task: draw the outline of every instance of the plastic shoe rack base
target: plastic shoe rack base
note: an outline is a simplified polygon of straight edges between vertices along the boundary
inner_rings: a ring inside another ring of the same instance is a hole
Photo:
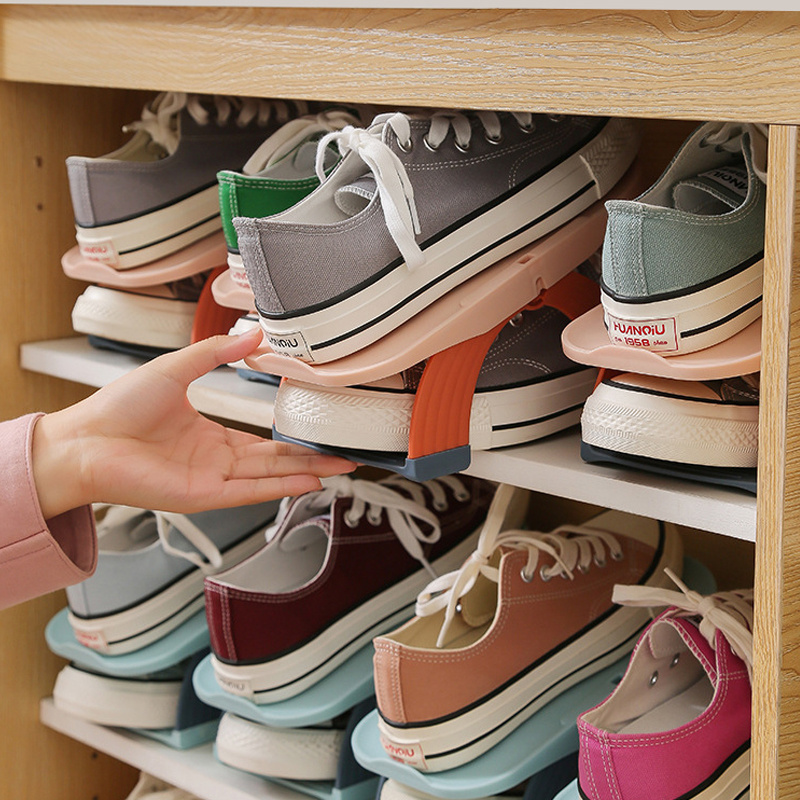
[[[279,702],[259,705],[248,699],[223,690],[216,679],[210,655],[203,659],[194,671],[193,678],[194,689],[201,700],[209,705],[232,713],[254,722],[273,727],[306,727],[335,718],[374,694],[373,681],[373,650],[371,642],[333,672],[299,695]]]
[[[68,621],[68,609],[63,609],[52,618],[45,629],[45,638],[48,646],[52,652],[79,665],[113,677],[133,677],[160,671],[175,665],[203,649],[208,648],[210,643],[205,611],[200,611],[161,639],[139,650],[127,654],[110,656],[101,654],[79,643]]]
[[[386,469],[415,481],[421,482],[462,471],[468,468],[471,462],[471,447],[466,445],[410,459],[406,453],[393,453],[361,450],[329,446],[282,435],[273,424],[272,433],[272,440],[305,446],[323,454],[343,457],[361,464]]]
[[[352,741],[354,755],[362,766],[378,774],[395,780],[413,789],[447,800],[471,800],[501,794],[547,768],[560,759],[578,750],[577,715],[597,704],[609,695],[623,675],[629,660],[627,656],[615,664],[581,682],[549,703],[493,748],[468,764],[439,773],[424,773],[390,758],[380,743],[377,711],[370,713],[356,726]],[[703,595],[715,592],[716,583],[710,571],[697,561],[687,556],[684,561],[684,581],[693,589]],[[578,794],[566,795],[558,800],[578,800]]]
[[[616,452],[588,444],[582,441],[580,452],[583,461],[593,464],[602,464],[647,472],[702,483],[739,489],[754,495],[757,493],[757,470],[753,468],[730,468],[683,464]]]

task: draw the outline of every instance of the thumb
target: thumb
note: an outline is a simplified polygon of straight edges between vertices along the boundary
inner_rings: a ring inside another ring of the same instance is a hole
[[[211,337],[155,359],[151,364],[165,370],[172,378],[186,385],[220,365],[239,360],[254,351],[261,341],[263,335],[259,325],[239,335],[220,335]]]

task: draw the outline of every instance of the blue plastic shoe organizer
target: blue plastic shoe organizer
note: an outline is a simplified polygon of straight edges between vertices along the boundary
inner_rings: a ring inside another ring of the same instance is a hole
[[[379,777],[361,766],[355,759],[351,744],[353,731],[359,722],[369,713],[375,709],[375,700],[374,695],[357,704],[352,710],[345,731],[344,741],[337,766],[337,774],[334,781],[303,781],[274,778],[267,778],[272,782],[285,786],[320,800],[374,800],[379,783]]]
[[[182,683],[174,728],[157,730],[147,729],[130,729],[143,736],[157,740],[176,749],[188,749],[214,740],[220,714],[219,709],[203,702],[195,693],[192,678],[196,665],[206,657],[209,651],[209,635],[204,611],[199,612],[161,639],[137,651],[121,655],[104,655],[84,646],[77,641],[68,620],[68,609],[63,609],[50,620],[45,631],[45,639],[52,652],[80,666],[111,677],[126,678],[158,673],[190,658]]]
[[[295,728],[306,727],[330,720],[352,709],[345,734],[345,741],[339,759],[336,779],[332,781],[303,781],[269,777],[265,779],[321,800],[374,800],[379,778],[365,769],[355,759],[350,744],[352,731],[358,722],[375,707],[372,659],[373,650],[371,644],[363,648],[330,674],[297,696],[275,703],[258,705],[249,699],[224,691],[216,680],[210,655],[203,659],[194,670],[193,681],[195,692],[204,702],[254,722],[271,727]]]
[[[551,701],[490,750],[467,764],[443,772],[425,773],[390,758],[382,747],[379,736],[377,710],[366,716],[354,731],[352,745],[355,757],[362,766],[380,775],[391,778],[413,789],[447,800],[470,800],[501,794],[534,776],[544,779],[547,768],[578,751],[577,716],[602,701],[611,693],[623,675],[630,658],[626,657],[588,678]],[[715,592],[716,583],[710,571],[696,560],[688,557],[684,561],[684,582],[703,595]],[[558,800],[574,800],[567,796]]]
[[[120,655],[104,655],[78,642],[68,619],[68,609],[64,608],[52,618],[45,629],[45,638],[48,646],[52,652],[79,665],[113,677],[134,677],[163,670],[185,660],[199,651],[209,647],[210,639],[204,610],[200,611],[162,638],[136,651]]]
[[[194,688],[199,698],[210,705],[257,723],[272,727],[307,727],[335,718],[374,695],[372,658],[373,650],[371,643],[355,654],[338,668],[302,693],[286,700],[268,704],[257,704],[247,698],[235,695],[224,690],[217,682],[210,656],[203,659],[195,670],[193,678]]]

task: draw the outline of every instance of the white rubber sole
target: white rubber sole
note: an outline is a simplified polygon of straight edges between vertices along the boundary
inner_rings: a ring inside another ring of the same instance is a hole
[[[294,780],[332,780],[336,778],[339,758],[345,739],[345,731],[331,728],[281,728],[269,727],[226,712],[221,718],[216,738],[215,750],[218,760],[229,766],[263,776]]]
[[[740,754],[709,786],[692,796],[692,800],[750,800],[750,773],[751,751],[749,747]]]
[[[646,609],[619,607],[581,636],[555,653],[538,667],[521,676],[506,688],[463,712],[438,723],[399,728],[379,717],[378,726],[382,745],[389,755],[422,771],[435,772],[451,769],[471,761],[492,748],[537,711],[569,688],[615,662],[631,651],[650,616]],[[663,586],[663,569],[668,566],[679,571],[682,556],[678,533],[666,531],[664,549],[648,583]]]
[[[204,608],[204,574],[198,569],[194,569],[163,591],[139,605],[118,613],[102,617],[80,618],[70,611],[68,618],[77,639],[82,644],[106,655],[117,655],[136,651],[160,639]],[[261,529],[223,553],[223,562],[219,570],[226,569],[250,556],[264,545],[264,533]]]
[[[403,263],[369,286],[331,306],[310,313],[277,319],[262,317],[261,322],[268,343],[275,352],[313,362],[327,362],[360,350],[388,333],[458,285],[499,260],[541,237],[573,218],[609,191],[625,173],[635,157],[637,136],[632,122],[612,118],[594,140],[536,181],[425,249],[426,264],[410,272]]]
[[[285,379],[278,389],[274,409],[275,427],[281,434],[304,441],[353,449],[396,452],[407,452],[414,398],[414,393],[386,391],[364,387],[322,387]],[[520,387],[476,393],[473,398],[470,422],[470,443],[473,449],[484,450],[532,441],[576,424],[580,418],[582,404],[593,390],[596,374],[595,369],[587,369]]]
[[[293,697],[315,684],[372,641],[374,637],[393,629],[413,616],[416,596],[430,582],[430,576],[424,569],[420,569],[330,625],[311,641],[285,655],[263,663],[240,665],[227,664],[212,656],[212,663],[217,681],[226,691],[245,697],[258,704],[272,703]],[[435,571],[440,575],[458,568],[475,549],[479,532],[477,529],[462,542],[432,564]]]
[[[107,677],[85,672],[67,665],[58,673],[53,692],[54,704],[59,709],[98,724],[133,728],[152,729],[174,728],[175,724],[182,681],[147,681]]]
[[[219,213],[219,198],[218,187],[214,185],[169,206],[125,221],[97,227],[87,228],[76,225],[76,236],[80,251],[84,257],[105,263],[117,269],[123,270],[142,265],[167,256],[220,229],[222,225]]]
[[[239,287],[251,290],[251,287],[245,271],[241,254],[237,253],[228,252],[227,257],[227,263],[232,281]]]
[[[601,383],[586,402],[581,419],[582,439],[585,443],[608,450],[670,462],[723,467],[756,468],[758,458],[758,406],[725,405],[657,395],[626,389],[616,384]]]
[[[72,324],[76,332],[139,345],[169,349],[177,349],[189,344],[197,303],[143,295],[97,286],[89,286],[77,299],[72,312]]]
[[[679,355],[701,350],[726,340],[760,317],[762,308],[763,259],[725,280],[704,289],[661,301],[646,303],[621,302],[602,292],[601,297],[606,325],[610,340],[615,344],[670,355]]]

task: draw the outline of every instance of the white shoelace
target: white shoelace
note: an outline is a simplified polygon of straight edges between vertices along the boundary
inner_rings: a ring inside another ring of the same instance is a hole
[[[703,142],[731,152],[743,151],[746,146],[748,146],[754,171],[761,181],[766,184],[767,178],[767,157],[769,130],[769,126],[764,124],[727,122],[720,124],[718,128],[704,137]],[[744,134],[749,134],[749,145],[744,144]]]
[[[564,525],[549,533],[518,530],[500,531],[501,519],[492,520],[491,514],[481,533],[477,548],[461,568],[432,581],[418,597],[415,612],[417,616],[429,616],[445,608],[445,616],[436,644],[437,648],[444,646],[447,632],[457,612],[461,598],[468,594],[481,574],[492,582],[499,583],[499,569],[489,565],[496,548],[527,550],[528,561],[522,571],[522,578],[527,582],[534,580],[540,553],[546,553],[556,561],[551,567],[543,565],[539,572],[540,579],[547,582],[557,575],[573,580],[575,568],[582,572],[588,571],[593,563],[599,566],[605,566],[606,547],[614,559],[620,559],[623,554],[617,539],[610,532],[583,526]]]
[[[101,521],[97,523],[97,532],[99,541],[118,526],[131,524],[137,517],[152,514],[156,521],[156,529],[162,548],[169,554],[189,561],[208,575],[222,566],[222,554],[210,538],[189,519],[184,515],[170,512],[152,511],[126,506],[98,503],[93,505],[95,513],[105,510],[105,515]],[[170,532],[174,527],[198,552],[186,551],[175,547],[169,542]],[[132,537],[136,541],[135,528]]]
[[[299,501],[306,503],[309,509],[327,509],[337,497],[353,497],[353,502],[345,517],[345,524],[355,527],[365,513],[370,524],[379,524],[382,510],[386,510],[388,520],[396,536],[407,552],[424,566],[435,579],[437,574],[424,555],[422,544],[431,544],[437,542],[442,534],[438,516],[426,507],[423,486],[430,491],[434,508],[439,511],[447,510],[447,499],[443,486],[448,486],[458,501],[466,501],[470,495],[462,482],[456,476],[446,476],[418,484],[396,475],[377,483],[343,475],[322,479],[323,489],[305,496]],[[281,526],[290,507],[292,498],[283,501],[276,522],[267,530],[267,540],[271,540]],[[430,526],[430,532],[426,534],[420,527],[418,521]],[[410,494],[410,499],[391,487],[402,488]]]
[[[171,155],[177,149],[179,141],[177,126],[177,116],[184,107],[199,125],[207,125],[211,118],[211,113],[201,102],[198,95],[179,92],[165,92],[160,94],[143,109],[141,119],[123,127],[124,132],[146,131],[154,141]],[[281,122],[287,122],[291,117],[289,107],[284,101],[214,95],[213,99],[215,116],[220,125],[225,125],[232,114],[236,113],[236,124],[243,128],[255,120],[260,127],[265,127],[273,115]],[[304,102],[300,101],[296,103],[299,113],[304,113],[308,110]]]
[[[324,155],[329,144],[336,142],[342,157],[352,150],[357,153],[371,171],[375,179],[387,227],[409,270],[415,270],[425,264],[426,258],[415,238],[421,231],[412,186],[403,162],[383,140],[385,128],[391,129],[398,141],[401,150],[407,151],[412,145],[410,120],[407,115],[397,112],[377,115],[368,128],[356,128],[349,125],[339,131],[333,131],[320,140],[317,151],[316,172],[321,182],[325,180]],[[425,144],[432,150],[438,149],[452,126],[457,146],[463,151],[469,150],[472,132],[469,120],[463,113],[442,111],[432,114]],[[490,111],[474,112],[483,126],[489,141],[499,142],[501,138],[501,123],[497,113]],[[532,115],[528,113],[514,113],[514,117],[525,130],[533,130]]]
[[[655,587],[618,585],[614,587],[612,601],[620,605],[643,607],[675,607],[668,613],[675,617],[701,616],[699,630],[712,648],[716,651],[716,634],[718,630],[725,636],[735,654],[745,663],[752,683],[753,647],[753,591],[749,590],[716,593],[708,596],[704,596],[690,589],[667,567],[666,572],[681,591],[677,591]]]

